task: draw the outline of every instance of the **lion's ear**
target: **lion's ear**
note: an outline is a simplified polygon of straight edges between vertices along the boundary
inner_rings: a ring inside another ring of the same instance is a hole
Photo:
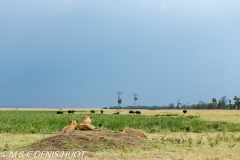
[[[72,122],[71,120],[70,122]]]
[[[79,120],[75,121],[78,122],[78,121]]]
[[[92,119],[92,117],[89,118]]]

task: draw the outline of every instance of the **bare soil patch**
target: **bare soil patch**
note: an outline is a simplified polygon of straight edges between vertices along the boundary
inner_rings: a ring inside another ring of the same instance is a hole
[[[76,131],[69,133],[61,133],[57,135],[50,137],[49,137],[31,145],[31,150],[36,151],[56,151],[73,150],[71,151],[77,150],[81,150],[89,152],[100,152],[113,149],[114,150],[120,150],[124,152],[130,152],[134,150],[147,150],[152,149],[153,145],[149,140],[129,134],[115,131],[107,130],[102,130],[82,131],[76,130]]]

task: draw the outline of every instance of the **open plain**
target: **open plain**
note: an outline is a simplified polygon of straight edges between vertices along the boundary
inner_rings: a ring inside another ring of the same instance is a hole
[[[36,155],[33,158],[35,152],[43,152],[44,159],[134,159],[176,159],[180,160],[185,159],[207,159],[211,160],[232,159],[240,159],[240,111],[236,110],[188,110],[186,114],[179,110],[140,110],[142,115],[128,115],[129,110],[115,110],[105,109],[103,114],[99,113],[101,109],[94,109],[96,114],[90,114],[91,109],[73,108],[76,112],[72,114],[67,113],[68,108],[57,109],[53,108],[48,109],[44,108],[33,109],[29,108],[16,108],[12,109],[0,108],[0,153],[2,159],[42,159],[43,157]],[[61,129],[70,123],[70,120],[74,119],[80,121],[84,115],[93,116],[92,124],[97,127],[99,124],[103,124],[98,131],[81,131],[77,130],[68,134],[64,134],[60,133]],[[125,127],[130,127],[143,130],[147,134],[148,140],[134,136],[125,134],[120,131]],[[50,155],[46,155],[45,152],[54,152],[61,153],[64,151],[75,152],[80,151],[84,151],[84,155],[78,156],[65,155],[65,157],[61,157],[60,154]],[[21,158],[19,154],[22,150],[25,153],[32,152],[30,158],[25,154]],[[63,111],[63,114],[55,114],[59,110]],[[11,151],[17,154],[10,157]],[[113,114],[120,111],[119,115]],[[8,153],[5,157],[3,153]]]

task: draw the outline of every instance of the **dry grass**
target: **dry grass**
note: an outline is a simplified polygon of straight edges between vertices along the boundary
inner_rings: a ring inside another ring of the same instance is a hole
[[[128,138],[119,136],[118,137],[116,132],[112,133],[111,132],[107,132],[106,136],[109,136],[104,138],[104,136],[96,131],[95,133],[91,132],[84,132],[87,136],[80,135],[83,139],[79,140],[79,144],[78,145],[79,149],[84,149],[80,147],[80,146],[88,141],[87,147],[91,147],[92,151],[86,148],[86,156],[83,158],[87,160],[96,159],[144,159],[179,159],[177,160],[186,159],[207,159],[211,160],[218,159],[240,159],[240,143],[238,138],[240,137],[240,133],[182,133],[184,132],[174,133],[169,132],[167,133],[158,133],[148,134],[148,139],[151,144],[151,148],[145,149],[138,149],[145,146],[145,143],[137,144],[140,142],[129,141],[125,141],[124,145],[128,144],[129,147],[123,148],[118,148],[117,144]],[[1,148],[5,148],[7,150],[22,150],[26,149],[33,150],[28,148],[27,146],[35,142],[39,142],[34,146],[34,150],[39,150],[50,149],[45,147],[56,147],[55,150],[60,148],[58,147],[67,147],[65,146],[59,146],[59,138],[63,140],[64,139],[58,136],[54,136],[54,138],[50,138],[51,135],[27,134],[22,135],[16,134],[5,134],[1,133],[0,137],[2,141]],[[112,142],[110,146],[102,142],[102,140],[108,141]],[[213,141],[214,145],[212,147],[208,139],[210,136]],[[223,139],[225,136],[225,140],[218,140],[217,145],[215,140],[220,138],[219,137]],[[134,147],[136,145],[138,146],[134,149],[130,150],[130,146]],[[53,142],[43,143],[50,139]],[[96,146],[100,146],[101,149],[97,149]],[[40,143],[45,144],[39,147]],[[71,145],[76,147],[76,145],[72,143]],[[99,143],[95,140],[100,139]],[[235,140],[231,138],[234,136]],[[111,139],[115,137],[114,141]],[[104,149],[104,146],[108,148]],[[57,159],[56,157],[51,159]],[[39,140],[43,139],[42,142]],[[179,142],[177,141],[179,138]]]
[[[35,142],[48,137],[52,136],[52,134],[21,134],[5,133],[1,133],[0,136],[0,151],[11,150],[17,150],[22,149]]]
[[[160,152],[164,154],[164,153],[168,153],[169,157],[173,156],[172,152],[173,153],[177,153],[178,156],[181,152],[181,156],[176,159],[236,159],[240,158],[240,143],[239,139],[240,137],[240,133],[220,133],[222,132],[214,133],[173,133],[169,132],[164,134],[161,133],[149,134],[149,138],[154,142],[158,144],[161,149]]]

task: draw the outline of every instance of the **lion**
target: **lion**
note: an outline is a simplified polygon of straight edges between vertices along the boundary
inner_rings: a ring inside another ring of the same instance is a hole
[[[147,140],[147,135],[141,130],[134,129],[132,128],[127,127],[125,128],[124,128],[122,132],[125,133],[127,133],[133,135],[139,136],[143,138],[146,138]]]
[[[76,128],[77,130],[77,122],[79,121],[73,120],[69,122],[71,122],[71,125],[67,126],[64,127],[61,132],[64,133],[71,132],[75,130]]]
[[[91,125],[92,117],[88,116],[84,116],[82,121],[79,125],[78,128],[79,126],[79,130],[85,131],[86,130],[93,130],[97,129],[95,126]]]

